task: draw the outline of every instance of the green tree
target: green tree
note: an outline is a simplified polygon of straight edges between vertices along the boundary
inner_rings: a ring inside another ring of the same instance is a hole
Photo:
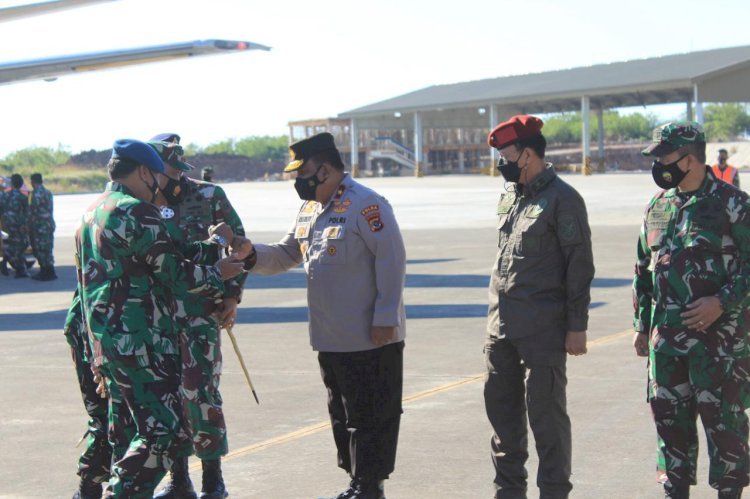
[[[5,165],[6,169],[12,172],[17,170],[33,168],[37,171],[43,174],[50,173],[55,166],[61,165],[67,163],[70,158],[70,151],[61,144],[55,149],[48,147],[31,147],[15,151],[9,154],[0,161]]]
[[[722,104],[711,104],[704,107],[704,126],[708,141],[723,141],[732,140],[750,127],[750,116],[748,114],[746,105],[737,103],[726,103]]]

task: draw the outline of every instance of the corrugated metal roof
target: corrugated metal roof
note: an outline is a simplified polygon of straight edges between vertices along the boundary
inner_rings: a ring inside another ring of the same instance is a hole
[[[589,96],[623,94],[653,90],[685,89],[704,78],[732,67],[750,63],[750,45],[681,54],[538,73],[432,86],[342,113],[338,117],[352,117],[374,115],[399,111],[404,112],[442,108],[458,108],[475,104],[510,103],[521,103],[531,101],[563,99],[585,95]]]

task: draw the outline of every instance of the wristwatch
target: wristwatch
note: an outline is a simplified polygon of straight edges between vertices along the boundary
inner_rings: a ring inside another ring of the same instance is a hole
[[[211,236],[210,240],[216,244],[221,245],[219,246],[225,247],[229,246],[229,245],[226,239],[222,236],[218,234],[215,234]]]

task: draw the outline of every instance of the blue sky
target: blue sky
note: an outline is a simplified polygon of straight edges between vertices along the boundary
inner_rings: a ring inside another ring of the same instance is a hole
[[[287,121],[328,116],[431,85],[589,65],[715,48],[750,44],[750,2],[740,1],[608,2],[583,0],[510,2],[503,0],[424,1],[266,0],[123,0],[0,24],[0,59],[4,61],[211,38],[247,40],[272,46],[272,52],[254,51],[63,77],[54,82],[35,82],[0,86],[0,118],[3,132],[0,142],[0,157],[22,147],[63,145],[75,152],[86,149],[106,149],[118,137],[147,138],[161,131],[177,131],[188,142],[204,145],[231,137],[285,134]],[[648,110],[667,118],[684,111],[684,106]],[[0,1],[0,8],[27,2]]]

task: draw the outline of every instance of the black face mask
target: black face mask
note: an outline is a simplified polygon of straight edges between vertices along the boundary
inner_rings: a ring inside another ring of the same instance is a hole
[[[173,206],[180,204],[182,200],[183,196],[183,191],[181,179],[177,180],[170,178],[169,177],[166,186],[162,189],[162,193],[168,203]]]
[[[663,164],[657,160],[654,161],[652,165],[652,176],[656,184],[661,188],[666,190],[677,187],[684,179],[688,172],[680,170],[678,163],[688,155],[686,154],[671,163],[667,164]]]
[[[149,202],[153,204],[157,197],[159,190],[159,185],[155,177],[149,168],[149,174],[153,182],[151,184],[147,184],[150,192],[152,196]]]
[[[503,177],[507,182],[518,183],[520,179],[521,173],[521,169],[519,166],[518,161],[523,153],[523,149],[517,160],[511,161],[501,155],[497,167],[501,173]]]
[[[320,165],[316,171],[312,176],[306,178],[298,177],[296,178],[294,187],[297,192],[300,199],[308,201],[314,201],[316,197],[316,191],[318,186],[324,182],[317,179],[317,174],[324,165]]]

